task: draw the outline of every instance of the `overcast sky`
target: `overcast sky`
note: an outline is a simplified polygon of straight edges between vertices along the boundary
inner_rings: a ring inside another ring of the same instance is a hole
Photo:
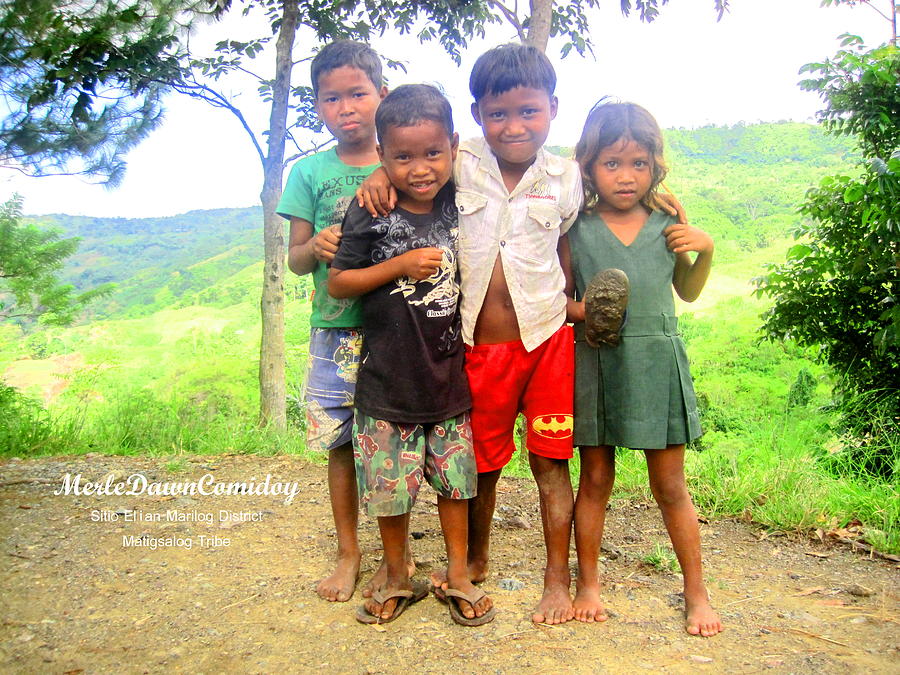
[[[558,57],[559,43],[551,43],[548,53],[557,69],[560,111],[549,136],[550,144],[574,145],[588,110],[597,99],[608,94],[645,105],[664,127],[694,127],[706,124],[790,120],[812,122],[821,104],[817,96],[798,89],[798,71],[803,64],[827,58],[839,49],[838,35],[847,32],[861,35],[869,46],[888,40],[890,25],[868,6],[819,8],[820,0],[731,0],[731,10],[717,24],[712,0],[671,0],[652,25],[621,17],[616,0],[606,0],[591,25],[596,58]],[[128,172],[121,188],[110,191],[77,177],[31,178],[0,168],[0,201],[17,192],[25,197],[26,214],[61,213],[98,216],[144,217],[172,215],[195,209],[257,205],[262,179],[259,159],[245,134],[231,114],[179,96],[170,96],[165,123],[128,156]],[[459,68],[434,44],[420,49],[412,36],[384,36],[373,45],[388,58],[407,59],[408,73],[389,72],[391,87],[410,82],[439,82],[448,93],[462,138],[480,133],[469,113],[468,75],[475,58],[486,49],[515,37],[505,26],[493,28],[487,39],[470,45]],[[255,35],[252,20],[234,17],[227,26],[206,26],[194,38],[194,44],[212,43],[221,33],[237,39]],[[256,94],[252,88],[241,95],[241,105],[264,127],[267,108],[254,104]],[[262,59],[257,68],[270,68],[269,59]],[[304,76],[308,78],[307,65],[301,64]]]

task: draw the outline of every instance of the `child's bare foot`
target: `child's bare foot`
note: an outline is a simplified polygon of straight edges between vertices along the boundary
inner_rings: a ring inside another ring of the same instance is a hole
[[[690,598],[685,594],[686,617],[685,624],[686,631],[692,635],[700,635],[704,637],[711,637],[722,631],[723,627],[719,616],[710,604],[708,596],[705,592],[694,598]]]
[[[608,618],[601,597],[599,583],[589,583],[576,580],[576,594],[573,604],[574,614],[574,618],[583,622],[605,622]]]
[[[546,569],[545,574],[543,595],[532,616],[532,621],[536,623],[559,624],[572,620],[575,616],[571,597],[569,593],[570,577],[568,569],[557,571]]]
[[[384,586],[387,580],[387,568],[383,558],[382,561],[370,580],[364,586],[361,592],[362,596],[366,598],[371,598],[375,589]],[[407,560],[408,574],[410,579],[414,576],[416,569],[415,563],[411,557]]]
[[[445,567],[439,570],[432,572],[430,578],[434,594],[439,600],[443,601],[447,600],[443,592],[448,588],[447,571]],[[476,584],[482,583],[487,577],[488,572],[487,563],[468,562],[468,573],[471,583]]]
[[[332,602],[346,602],[352,597],[358,577],[360,565],[360,554],[339,557],[335,570],[331,575],[319,581],[315,591],[322,598]]]

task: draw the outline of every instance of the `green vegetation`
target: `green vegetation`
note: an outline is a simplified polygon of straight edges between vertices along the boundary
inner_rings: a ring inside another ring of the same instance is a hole
[[[804,67],[819,77],[803,81],[802,88],[819,92],[827,105],[820,115],[824,128],[837,137],[850,136],[856,139],[862,157],[853,177],[842,174],[825,177],[818,188],[809,191],[801,212],[810,217],[795,230],[796,244],[789,250],[787,263],[769,266],[769,274],[759,280],[760,290],[775,300],[765,317],[765,335],[774,340],[789,338],[818,350],[818,356],[840,375],[838,390],[844,397],[841,411],[849,442],[846,451],[858,469],[888,477],[900,471],[896,440],[900,433],[900,256],[900,127],[896,124],[900,102],[900,50],[891,45],[868,51],[856,36],[845,36],[844,47],[833,59]]]
[[[257,227],[259,213],[224,210],[168,219],[97,221],[56,216],[56,223],[70,223],[84,239],[76,276],[88,270],[90,257],[105,260],[119,289],[103,318],[69,328],[46,327],[23,336],[16,326],[0,325],[0,373],[23,392],[0,388],[0,440],[0,456],[24,456],[91,452],[152,455],[166,458],[174,472],[185,455],[215,453],[305,453],[299,402],[308,340],[308,281],[291,277],[287,305],[289,432],[285,436],[256,428],[256,366],[259,350],[258,287],[262,268],[241,238]],[[707,289],[696,303],[679,306],[682,326],[701,403],[705,434],[688,453],[686,473],[700,513],[708,517],[742,517],[781,531],[833,530],[857,524],[865,540],[881,551],[900,552],[900,497],[896,481],[860,474],[841,450],[846,441],[831,399],[832,379],[826,366],[813,360],[814,352],[791,342],[759,342],[760,316],[771,303],[752,294],[751,280],[790,246],[789,232],[803,221],[796,209],[807,186],[853,162],[848,147],[807,125],[772,125],[718,129],[730,142],[721,144],[723,155],[695,158],[682,149],[716,134],[714,128],[670,132],[674,168],[671,186],[685,203],[692,220],[710,231],[717,240],[717,262]],[[650,498],[643,453],[619,450],[615,498]],[[172,275],[187,259],[205,269],[176,292]],[[510,468],[515,473],[528,476],[527,460],[519,456]],[[774,139],[758,157],[752,151],[759,139]],[[742,202],[742,193],[761,195],[756,208]],[[148,253],[146,241],[168,242]],[[133,301],[140,296],[154,298],[149,304]],[[797,164],[785,168],[788,152]],[[766,231],[765,241],[757,241],[757,231]],[[116,250],[102,248],[115,239]]]
[[[653,551],[640,557],[641,562],[645,565],[661,573],[673,573],[679,570],[679,565],[676,557],[672,549],[667,546],[657,542]]]

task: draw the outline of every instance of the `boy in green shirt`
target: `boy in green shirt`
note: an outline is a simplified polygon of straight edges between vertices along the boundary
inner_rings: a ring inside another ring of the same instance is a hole
[[[311,63],[311,76],[317,114],[337,141],[336,147],[299,160],[292,169],[276,212],[290,220],[288,266],[295,274],[313,274],[314,286],[308,370],[304,389],[307,408],[307,448],[328,454],[328,478],[330,498],[338,542],[337,563],[334,572],[318,583],[317,593],[327,601],[348,601],[355,590],[361,558],[357,532],[358,499],[351,437],[354,395],[361,343],[361,311],[356,299],[333,299],[327,292],[328,269],[341,239],[340,223],[358,185],[378,166],[374,117],[377,107],[386,94],[379,56],[367,45],[351,41],[338,41],[325,46]]]

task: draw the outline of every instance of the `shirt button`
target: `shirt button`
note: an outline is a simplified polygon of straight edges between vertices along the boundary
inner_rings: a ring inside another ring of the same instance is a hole
[[[549,229],[551,227],[551,223],[549,222],[545,222],[545,228]]]
[[[501,240],[500,243],[500,244],[504,248],[506,243],[505,240]]]
[[[458,208],[459,212],[464,212],[464,206],[462,205],[461,204]]]

